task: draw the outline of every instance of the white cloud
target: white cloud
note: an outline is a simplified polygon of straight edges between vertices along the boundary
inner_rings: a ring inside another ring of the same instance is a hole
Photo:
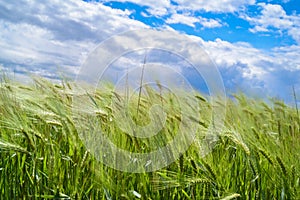
[[[17,72],[23,73],[32,72],[45,76],[55,77],[60,69],[74,74],[87,55],[98,43],[115,34],[131,29],[147,27],[142,23],[128,18],[131,12],[127,10],[123,11],[105,6],[99,3],[91,3],[73,0],[59,1],[35,2],[24,0],[16,2],[12,1],[0,2],[1,15],[0,20],[0,64],[6,68],[11,66]],[[267,52],[257,49],[246,43],[232,43],[218,39],[214,41],[204,41],[200,38],[192,36],[202,43],[205,49],[220,68],[228,85],[236,84],[248,90],[252,88],[265,88],[271,95],[280,90],[288,96],[289,85],[293,84],[300,89],[300,80],[296,79],[300,76],[300,47],[296,45],[288,47],[279,47]],[[239,1],[235,0],[221,1],[187,1],[177,0],[178,6],[172,6],[169,1],[148,1],[134,0],[137,4],[149,6],[148,12],[153,15],[162,16],[171,12],[171,16],[166,23],[182,23],[193,27],[198,23],[207,28],[219,27],[225,25],[217,19],[210,19],[190,14],[177,14],[177,10],[202,10],[216,12],[235,12],[248,5],[253,4],[254,0]],[[251,32],[266,32],[273,28],[286,32],[294,38],[300,45],[300,15],[287,15],[281,6],[268,4],[259,4],[262,9],[260,15],[255,17],[242,16],[253,25]],[[177,49],[183,48],[183,44],[168,44]],[[173,29],[165,25],[165,29]],[[158,41],[153,41],[153,45]]]
[[[149,7],[147,10],[149,13],[155,16],[162,16],[167,14],[168,9],[172,7],[171,2],[170,0],[159,0],[161,1],[153,0],[117,0],[114,2],[123,2],[121,3],[129,2],[134,3],[141,6],[145,6]],[[109,2],[112,0],[103,0],[100,2]]]
[[[300,41],[300,15],[287,15],[285,11],[282,7],[281,5],[271,4],[259,3],[258,5],[262,9],[260,15],[255,16],[251,17],[247,15],[241,15],[241,17],[250,22],[254,27],[249,29],[250,31],[254,33],[259,32],[267,32],[271,31],[271,28],[278,30],[281,35],[283,31],[286,31],[299,45]]]
[[[227,1],[221,0],[208,1],[206,0],[189,1],[183,0],[176,0],[174,1],[179,4],[179,7],[183,8],[181,9],[198,10],[203,10],[209,12],[218,12],[223,13],[234,12],[244,8],[245,6],[249,5],[253,5],[255,2],[255,0],[225,0]]]
[[[279,96],[290,102],[292,98],[291,89],[293,85],[297,88],[300,88],[300,46],[295,45],[286,47],[278,47],[273,49],[269,52],[262,51],[253,47],[249,44],[244,42],[232,43],[218,39],[214,41],[204,41],[194,36],[193,38],[202,43],[203,48],[207,51],[211,58],[219,68],[222,73],[223,79],[227,88],[238,88],[249,94],[253,95],[254,94],[262,97],[271,96]]]
[[[153,0],[116,0],[119,2],[131,2],[136,4],[141,5],[152,7],[158,7],[156,8],[165,7],[169,7],[171,4],[170,0],[159,0],[161,1]],[[105,0],[108,2],[111,0]]]
[[[15,68],[14,70],[24,73],[28,72],[41,73],[46,76],[55,74],[59,67],[66,69],[80,66],[87,53],[98,44],[97,43],[115,34],[128,30],[146,27],[143,23],[128,18],[130,11],[126,10],[124,11],[108,7],[98,3],[89,3],[81,1],[72,0],[62,1],[34,2],[27,0],[17,2],[12,1],[6,2],[0,2],[0,9],[2,13],[0,19],[0,46],[1,50],[0,61],[5,67]],[[72,71],[67,71],[73,73]]]
[[[166,20],[166,23],[171,24],[183,24],[187,25],[191,27],[195,27],[195,24],[198,23],[202,25],[203,27],[208,28],[212,28],[221,27],[222,25],[219,19],[211,19],[200,17],[201,16],[195,17],[188,13],[182,14],[174,13],[171,17]]]
[[[180,77],[184,74],[190,79],[194,78],[199,80],[199,73],[205,77],[209,77],[205,80],[211,85],[210,92],[215,92],[222,90],[222,86],[220,80],[217,69],[212,64],[205,52],[200,49],[198,44],[187,39],[184,35],[174,32],[169,32],[163,31],[159,32],[151,30],[128,32],[112,38],[103,43],[101,47],[96,49],[92,53],[80,72],[79,80],[87,80],[92,83],[99,83],[99,77],[101,74],[101,79],[107,77],[113,80],[118,75],[118,78],[128,70],[119,66],[124,66],[132,68],[140,65],[144,58],[144,51],[140,52],[143,54],[133,54],[134,58],[130,56],[131,52],[141,50],[146,48],[155,49],[156,51],[149,50],[147,56],[147,64],[163,67],[164,66],[171,71],[175,71],[181,74]],[[173,75],[167,76],[159,73],[159,67],[154,71],[150,73],[162,83],[169,83],[167,86],[173,85],[175,82],[179,83],[176,79],[172,79]],[[122,58],[124,51],[129,52],[126,56],[129,56],[130,60]],[[111,63],[112,60],[120,61],[116,66],[115,63]],[[198,66],[197,70],[192,66]],[[112,68],[110,64],[115,65]],[[102,75],[104,70],[106,74]],[[109,64],[110,68],[106,68]],[[98,59],[100,55],[101,60]]]
[[[173,0],[175,1],[172,1],[179,5],[176,6],[176,10],[203,10],[209,12],[217,12],[221,13],[234,12],[244,8],[245,6],[249,5],[253,5],[255,2],[255,0],[217,0],[212,1],[202,0],[193,1],[181,0]],[[163,0],[159,1],[155,0],[116,0],[119,2],[132,2],[141,5],[148,6],[155,11],[156,10],[161,11],[164,9],[174,9],[174,7],[171,3],[170,0]],[[153,14],[158,14],[161,16],[166,13],[164,12],[153,12]],[[109,0],[105,1],[109,2]]]
[[[249,31],[253,33],[262,32],[269,32],[269,31],[266,27],[258,26],[253,27],[255,28],[250,28]]]
[[[169,18],[166,21],[166,23],[171,24],[178,24],[178,23],[187,25],[193,27],[195,27],[195,23],[199,22],[199,19],[195,17],[187,15],[181,14],[176,14],[178,13],[174,14]]]
[[[282,69],[292,71],[290,72],[295,72],[300,70],[300,56],[299,58],[300,52],[300,46],[298,45],[293,45],[291,46],[281,47],[277,47],[273,49],[273,56],[275,60],[274,60]]]
[[[204,27],[209,28],[214,28],[221,27],[223,26],[221,22],[219,21],[221,20],[216,19],[212,19],[204,18],[200,17],[199,19],[199,23]]]
[[[233,67],[238,67],[244,79],[245,78],[251,79],[254,78],[259,78],[266,73],[264,67],[260,66],[259,62],[270,59],[259,50],[246,43],[236,43],[234,44],[220,39],[216,39],[215,41],[204,42],[205,49],[209,51],[212,58],[218,66],[228,68]]]
[[[255,4],[255,0],[216,0],[212,1],[202,0],[191,1],[183,0],[172,0],[176,5],[172,4],[170,0],[163,0],[159,1],[155,0],[114,0],[120,2],[131,2],[140,5],[149,7],[147,10],[150,14],[159,17],[167,15],[169,13],[175,13],[175,11],[187,11],[185,10],[194,11],[204,11],[209,12],[228,13],[235,12],[241,10],[243,10],[246,6]],[[102,2],[109,2],[112,0],[102,0]]]
[[[152,15],[155,16],[163,16],[168,14],[168,9],[164,7],[151,7],[146,10]]]
[[[264,51],[256,48],[245,42],[240,42],[232,43],[217,38],[215,41],[205,41],[197,36],[189,35],[195,42],[200,43],[204,50],[207,52],[211,59],[217,66],[220,71],[226,88],[228,92],[233,92],[241,90],[251,96],[261,97],[262,98],[278,96],[288,102],[292,102],[292,85],[296,88],[300,88],[300,46],[296,45],[292,46],[274,48],[269,51]]]

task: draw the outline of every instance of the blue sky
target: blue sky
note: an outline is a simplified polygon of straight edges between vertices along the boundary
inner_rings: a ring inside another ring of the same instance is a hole
[[[279,97],[288,101],[292,101],[292,87],[294,85],[300,99],[300,2],[296,0],[217,0],[213,1],[199,0],[195,1],[173,0],[131,0],[127,1],[121,0],[111,1],[107,0],[91,1],[70,0],[42,2],[38,1],[23,0],[19,1],[0,1],[0,68],[14,73],[16,77],[23,78],[29,73],[55,79],[62,74],[74,78],[88,54],[101,42],[114,35],[130,30],[145,28],[152,28],[173,30],[193,38],[208,54],[220,71],[226,88],[228,92],[241,90],[251,96],[258,96],[262,97],[271,96]]]

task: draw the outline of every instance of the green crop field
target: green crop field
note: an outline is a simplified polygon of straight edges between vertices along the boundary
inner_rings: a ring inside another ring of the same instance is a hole
[[[77,112],[73,109],[74,99],[78,95],[75,84],[67,82],[56,84],[37,78],[30,84],[19,84],[3,78],[0,85],[0,199],[225,199],[300,199],[300,115],[297,108],[290,106],[279,100],[272,99],[267,103],[261,100],[251,99],[242,94],[234,95],[225,102],[226,114],[223,129],[215,133],[218,139],[208,154],[204,156],[201,153],[201,141],[213,119],[212,114],[213,105],[209,100],[200,94],[195,94],[199,108],[199,116],[190,116],[192,125],[196,128],[195,139],[186,152],[168,166],[152,172],[134,173],[119,171],[109,167],[98,161],[81,139],[79,132],[90,124],[92,120],[98,120],[94,127],[103,130],[104,134],[119,147],[132,152],[150,152],[155,147],[162,147],[174,137],[182,120],[180,113],[181,108],[175,97],[166,93],[162,94],[157,90],[146,88],[144,93],[130,97],[133,103],[129,105],[130,116],[137,124],[144,125],[150,121],[149,115],[145,114],[153,103],[161,104],[167,112],[164,126],[157,135],[152,138],[142,139],[125,134],[119,127],[122,121],[116,119],[110,103],[113,99],[122,99],[124,95],[113,92],[111,84],[88,95],[91,106],[84,106],[83,112]],[[94,117],[89,117],[92,112]]]

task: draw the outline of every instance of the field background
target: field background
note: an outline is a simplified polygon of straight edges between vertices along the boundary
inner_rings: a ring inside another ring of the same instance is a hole
[[[300,199],[300,119],[298,109],[287,105],[280,100],[272,99],[267,103],[261,100],[247,98],[242,94],[237,94],[227,100],[226,111],[225,128],[217,133],[219,138],[215,143],[211,153],[204,157],[200,153],[198,143],[203,137],[211,121],[212,107],[211,103],[200,94],[196,94],[200,110],[200,117],[194,120],[194,125],[198,127],[195,141],[181,157],[169,166],[157,171],[149,173],[128,173],[115,170],[98,162],[80,140],[77,126],[72,114],[72,100],[76,93],[75,86],[67,82],[57,84],[51,83],[43,79],[35,78],[33,83],[28,85],[15,83],[4,77],[0,84],[0,193],[1,199],[142,199]],[[181,119],[177,109],[178,105],[172,96],[163,95],[149,87],[141,96],[132,97],[137,104],[132,104],[131,117],[138,123],[142,124],[150,120],[143,112],[147,111],[153,102],[160,100],[168,111],[166,124],[159,134],[158,138],[148,140],[136,139],[125,134],[119,129],[114,117],[110,103],[113,97],[123,98],[120,94],[112,93],[112,86],[108,85],[106,89],[98,90],[89,97],[94,105],[90,107],[99,122],[99,128],[105,131],[108,137],[120,146],[133,152],[142,150],[146,152],[151,151],[152,146],[164,146],[163,142],[171,139],[178,129]],[[82,118],[82,125],[88,123],[88,112]]]

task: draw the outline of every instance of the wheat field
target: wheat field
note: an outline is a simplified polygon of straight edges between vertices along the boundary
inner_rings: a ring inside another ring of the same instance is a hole
[[[297,109],[277,99],[270,99],[269,103],[261,100],[248,98],[242,94],[236,94],[227,99],[225,120],[223,129],[218,131],[215,143],[209,154],[204,157],[199,149],[199,143],[207,130],[212,119],[212,103],[201,93],[196,94],[197,104],[199,108],[199,116],[194,117],[192,123],[196,127],[195,140],[179,158],[169,165],[153,172],[137,173],[123,172],[102,164],[90,151],[83,142],[80,136],[80,129],[90,123],[88,113],[94,113],[95,119],[99,121],[97,128],[101,128],[106,136],[121,148],[134,152],[150,152],[154,147],[162,147],[175,136],[182,119],[178,113],[181,109],[175,97],[147,87],[144,94],[137,95],[132,97],[133,101],[129,108],[131,116],[137,124],[144,125],[151,119],[145,114],[153,103],[161,103],[167,112],[166,122],[158,135],[152,138],[142,139],[125,134],[119,127],[122,122],[117,121],[110,103],[113,98],[124,98],[112,90],[113,86],[108,84],[105,88],[99,89],[89,95],[91,105],[85,108],[90,112],[82,112],[80,119],[80,126],[74,115],[74,96],[78,95],[76,87],[73,83],[65,81],[56,84],[40,78],[33,78],[33,82],[29,84],[16,83],[3,77],[0,85],[0,199],[139,199],[300,199],[300,117]]]

